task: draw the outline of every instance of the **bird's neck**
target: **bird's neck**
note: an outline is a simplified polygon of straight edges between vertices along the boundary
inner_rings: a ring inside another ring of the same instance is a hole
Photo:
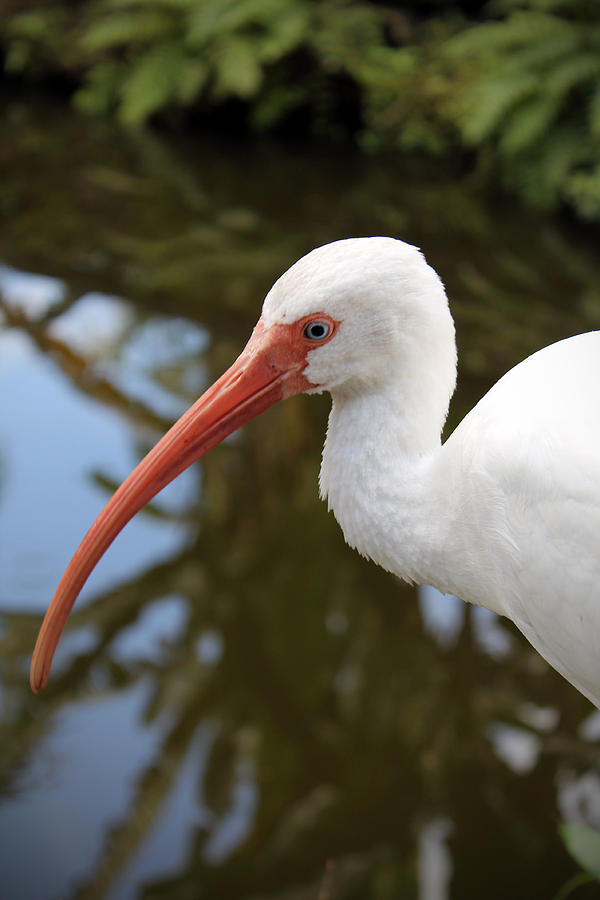
[[[404,390],[398,395],[397,386],[390,386],[390,390],[334,395],[320,473],[320,492],[340,524],[347,542],[362,554],[407,581],[433,584],[443,590],[449,588],[437,584],[437,574],[445,568],[440,556],[447,546],[446,536],[449,486],[443,477],[441,434],[447,404],[438,404],[437,410],[416,402],[400,407],[397,397],[411,397]]]

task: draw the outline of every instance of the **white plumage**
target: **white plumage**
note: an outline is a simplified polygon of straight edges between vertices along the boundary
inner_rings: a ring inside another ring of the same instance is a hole
[[[83,541],[60,584],[38,639],[30,676],[35,691],[45,685],[54,649],[68,612],[91,569],[128,519],[169,480],[245,421],[278,400],[295,393],[330,391],[333,400],[320,474],[320,488],[351,546],[406,581],[425,583],[510,617],[539,652],[591,701],[600,707],[600,331],[576,336],[541,350],[508,372],[474,408],[442,446],[441,433],[457,377],[454,326],[441,280],[416,248],[395,239],[377,237],[341,241],[318,248],[295,264],[277,281],[265,299],[262,316],[244,352],[223,377],[179,421],[121,486]]]
[[[442,446],[441,433],[456,378],[454,329],[442,283],[416,248],[385,237],[336,242],[309,253],[278,281],[266,299],[262,315],[266,323],[287,322],[319,309],[342,322],[332,342],[310,352],[306,376],[331,393],[333,399],[319,485],[351,546],[405,580],[426,583],[509,617],[543,656],[596,705],[600,706],[600,332],[585,333],[545,348],[512,369],[489,391]]]

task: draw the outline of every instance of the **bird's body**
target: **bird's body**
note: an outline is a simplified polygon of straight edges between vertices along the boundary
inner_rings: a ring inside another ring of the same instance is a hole
[[[600,707],[600,331],[568,338],[535,353],[504,376],[472,410],[444,445],[452,471],[460,471],[460,493],[465,499],[459,505],[456,523],[463,543],[470,523],[470,572],[461,576],[463,599],[483,604],[512,619],[536,649],[589,699]]]
[[[510,617],[539,652],[589,699],[600,707],[600,331],[579,335],[541,350],[507,373],[472,410],[442,446],[441,435],[457,374],[454,328],[442,283],[416,248],[390,238],[363,238],[337,242],[313,251],[289,269],[268,293],[259,323],[243,355],[163,439],[122,486],[92,528],[61,583],[39,639],[32,668],[34,690],[45,684],[54,647],[72,603],[91,568],[131,515],[174,476],[240,424],[275,401],[293,393],[329,391],[333,400],[320,475],[320,487],[352,547],[405,580],[429,584]]]
[[[350,545],[404,580],[428,584],[511,618],[537,650],[596,705],[600,706],[600,404],[589,387],[600,384],[600,331],[564,340],[537,353],[507,373],[471,411],[442,446],[439,442],[418,454],[399,450],[389,418],[403,413],[400,405],[379,410],[371,403],[362,420],[333,408],[324,454],[321,485]],[[373,433],[384,435],[373,445]]]

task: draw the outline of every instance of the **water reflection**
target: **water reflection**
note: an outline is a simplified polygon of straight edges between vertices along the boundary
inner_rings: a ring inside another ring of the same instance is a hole
[[[439,818],[430,822],[423,828],[419,837],[419,900],[445,900],[450,897],[450,888],[452,872],[452,858],[446,843],[452,831],[452,824],[448,819]]]
[[[21,313],[27,321],[32,322],[41,319],[49,313],[63,300],[66,294],[66,285],[60,279],[29,272],[22,272],[9,266],[0,264],[0,289],[3,307],[7,308],[17,314]]]
[[[455,182],[400,180],[390,166],[261,150],[244,153],[169,147],[153,138],[104,136],[70,118],[40,132],[34,161],[31,141],[22,138],[23,176],[13,158],[12,225],[0,248],[8,265],[0,270],[0,570],[2,717],[0,724],[0,863],[6,892],[18,898],[316,898],[327,876],[330,899],[551,896],[574,870],[554,831],[559,815],[594,818],[596,732],[587,722],[591,707],[540,660],[507,623],[426,589],[418,595],[350,552],[316,496],[316,476],[327,403],[296,398],[223,444],[171,486],[128,526],[103,561],[77,604],[47,693],[34,699],[24,676],[41,613],[71,553],[111,491],[181,410],[230,362],[248,334],[261,296],[275,276],[310,245],[351,233],[397,233],[426,245],[449,286],[457,315],[463,364],[454,420],[515,360],[543,343],[598,322],[600,303],[592,256],[546,225],[523,222],[509,210],[487,208]],[[76,191],[64,192],[56,166],[68,151]],[[54,231],[32,200],[41,189]],[[36,264],[48,277],[26,275]]]
[[[140,443],[150,443],[157,432],[143,439],[118,412],[105,405],[88,403],[74,386],[57,372],[52,362],[27,335],[11,330],[0,337],[0,376],[2,380],[2,430],[5,473],[0,531],[0,561],[2,608],[25,612],[41,612],[47,605],[49,583],[60,578],[69,554],[68,545],[75,546],[106,496],[106,486],[120,482],[135,464]],[[168,528],[154,516],[146,515],[133,522],[120,547],[114,546],[92,587],[101,591],[120,580],[139,573],[156,560],[170,558],[185,539],[184,529],[171,522]],[[183,513],[197,475],[192,471],[155,503],[155,509],[171,509]],[[86,366],[76,368],[85,377]]]

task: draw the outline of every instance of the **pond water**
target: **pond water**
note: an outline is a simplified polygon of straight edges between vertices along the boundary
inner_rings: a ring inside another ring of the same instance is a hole
[[[483,198],[463,179],[393,159],[365,159],[330,149],[126,133],[35,101],[4,100],[0,198],[0,862],[3,895],[18,900],[55,900],[59,898],[271,900],[550,898],[577,869],[556,833],[562,819],[600,823],[600,780],[596,768],[600,720],[588,703],[541,660],[509,623],[429,589],[410,589],[350,551],[317,495],[316,481],[328,405],[326,398],[294,398],[247,426],[173,483],[126,528],[95,571],[71,616],[46,693],[30,694],[26,671],[41,616],[76,545],[113,490],[165,429],[234,358],[248,336],[268,286],[294,260],[315,245],[350,235],[390,234],[420,245],[447,284],[458,332],[461,375],[448,426],[452,427],[505,369],[547,342],[600,325],[600,282],[593,244],[499,198]]]

